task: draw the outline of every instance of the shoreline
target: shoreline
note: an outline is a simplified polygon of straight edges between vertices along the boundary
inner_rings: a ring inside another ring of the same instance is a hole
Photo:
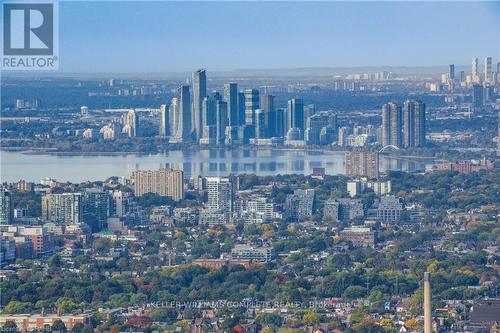
[[[271,150],[276,151],[287,151],[308,152],[329,154],[336,155],[345,154],[346,150],[333,150],[317,148],[289,147],[272,147],[240,146],[235,147],[189,147],[149,153],[138,151],[107,151],[83,152],[60,151],[54,148],[43,148],[35,149],[23,147],[0,147],[0,152],[15,152],[27,155],[67,156],[117,156],[134,155],[138,156],[159,155],[168,154],[169,152],[186,151],[186,150],[193,151],[222,150],[231,151],[231,150],[248,151],[267,151]]]

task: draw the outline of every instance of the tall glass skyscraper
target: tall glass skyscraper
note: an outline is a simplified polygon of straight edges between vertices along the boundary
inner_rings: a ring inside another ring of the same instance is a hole
[[[477,57],[472,59],[472,66],[471,73],[473,82],[479,82],[479,70],[478,59]]]
[[[159,132],[159,136],[164,137],[168,136],[170,135],[169,126],[169,109],[167,105],[163,103],[160,107],[160,117]]]
[[[220,98],[216,101],[216,143],[220,145],[223,145],[225,141],[225,131],[228,121],[228,116],[227,103]]]
[[[401,108],[394,102],[390,102],[383,105],[382,110],[382,146],[392,145],[398,147],[402,147],[402,115]]]
[[[181,131],[178,134],[178,138],[182,142],[191,142],[192,119],[190,89],[189,85],[184,85],[179,88],[178,92],[179,106],[177,109],[178,115],[178,129]]]
[[[491,82],[492,80],[492,76],[493,72],[492,67],[492,57],[486,57],[484,61],[484,81],[487,82]]]
[[[264,112],[264,120],[266,131],[266,136],[271,137],[276,136],[276,114],[275,110],[274,103],[275,96],[267,94],[263,96],[262,103],[262,108]]]
[[[266,119],[267,113],[265,110],[261,109],[257,109],[256,111],[255,109],[255,138],[260,139],[268,137],[268,129],[266,125]]]
[[[484,89],[482,85],[478,84],[474,84],[472,87],[472,105],[474,109],[479,109],[483,107],[483,101],[484,97],[483,92]]]
[[[403,106],[403,144],[404,148],[421,147],[425,145],[425,134],[426,130],[425,121],[425,104],[418,100],[406,100]]]
[[[255,89],[246,89],[245,92],[245,124],[250,125],[255,125],[255,110],[259,109],[260,102],[259,95],[259,90]]]
[[[238,112],[238,91],[236,83],[228,83],[224,85],[224,99],[227,104],[228,116],[228,126],[239,126],[240,124]]]
[[[304,129],[304,107],[303,100],[301,99],[293,99],[288,101],[288,119],[287,123],[288,125],[288,129],[295,128],[297,128],[303,131]]]
[[[450,64],[449,67],[449,72],[448,76],[450,80],[454,80],[455,78],[455,66],[454,64]]]
[[[192,73],[193,93],[193,103],[192,124],[193,136],[196,141],[202,136],[202,106],[203,98],[207,96],[206,79],[206,72],[204,69],[200,69]]]
[[[241,126],[245,124],[245,112],[246,108],[245,101],[245,93],[241,91],[242,92],[238,92],[238,122],[239,126]]]

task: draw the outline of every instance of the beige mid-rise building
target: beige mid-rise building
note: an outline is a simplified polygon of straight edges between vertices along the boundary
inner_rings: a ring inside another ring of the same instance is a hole
[[[370,178],[377,178],[379,174],[379,158],[378,153],[374,152],[364,151],[359,150],[357,151],[350,151],[345,153],[346,173],[349,176],[364,176]]]
[[[176,201],[184,199],[184,188],[183,171],[166,168],[161,168],[163,169],[153,171],[149,170],[137,171],[133,173],[134,183],[134,192],[136,196],[141,196],[147,193],[154,193],[163,196],[169,197]]]

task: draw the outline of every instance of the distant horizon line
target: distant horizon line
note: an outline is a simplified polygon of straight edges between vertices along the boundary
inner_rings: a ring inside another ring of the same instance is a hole
[[[251,68],[241,68],[221,70],[210,70],[210,68],[201,66],[195,67],[191,70],[155,72],[147,71],[142,72],[138,71],[124,72],[87,72],[65,71],[2,71],[0,78],[2,77],[31,77],[35,76],[52,77],[61,77],[59,76],[74,77],[105,76],[132,76],[151,75],[156,77],[163,76],[183,76],[188,75],[199,69],[205,69],[207,72],[221,75],[240,74],[259,74],[264,71],[282,72],[287,71],[302,71],[303,73],[281,73],[284,76],[302,76],[307,75],[324,76],[352,74],[363,74],[365,73],[352,72],[356,70],[361,71],[376,71],[396,69],[404,70],[404,74],[437,74],[441,73],[453,63],[443,65],[383,65],[349,66],[339,67],[317,66],[287,67]],[[472,65],[454,64],[456,70],[462,68],[467,68]],[[304,73],[310,71],[324,71],[325,69],[331,73]],[[408,72],[413,69],[419,72]],[[426,70],[434,70],[431,72],[423,72]],[[343,73],[333,73],[333,71],[338,71]],[[267,76],[277,73],[267,73]]]

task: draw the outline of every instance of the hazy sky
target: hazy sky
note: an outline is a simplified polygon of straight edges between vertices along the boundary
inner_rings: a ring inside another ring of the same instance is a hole
[[[61,2],[60,7],[60,70],[75,72],[170,72],[187,71],[200,67],[216,70],[252,68],[331,67],[420,65],[469,64],[472,56],[482,57],[493,56],[496,62],[500,53],[500,2],[113,2]]]

